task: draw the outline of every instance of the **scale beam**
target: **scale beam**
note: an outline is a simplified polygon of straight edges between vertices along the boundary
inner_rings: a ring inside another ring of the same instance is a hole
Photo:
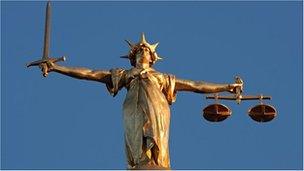
[[[225,100],[271,100],[271,96],[262,96],[264,95],[257,96],[253,96],[249,95],[245,96],[241,96],[237,97],[233,96],[219,96],[215,95],[213,96],[207,96],[206,99],[214,99],[218,100],[216,99]]]

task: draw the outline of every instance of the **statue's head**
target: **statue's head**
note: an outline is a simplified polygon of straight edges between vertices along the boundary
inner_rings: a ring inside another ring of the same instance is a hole
[[[149,64],[149,66],[152,66],[157,60],[162,59],[157,55],[156,50],[156,48],[158,44],[159,43],[154,44],[150,44],[146,41],[144,33],[142,33],[139,43],[135,44],[132,44],[130,41],[126,40],[130,48],[129,54],[127,56],[123,56],[122,58],[126,58],[130,60],[131,65],[135,67],[136,66],[139,64]]]

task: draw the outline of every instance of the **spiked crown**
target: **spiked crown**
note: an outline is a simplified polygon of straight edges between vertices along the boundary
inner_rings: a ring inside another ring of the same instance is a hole
[[[148,48],[149,48],[152,60],[150,63],[150,65],[153,65],[157,60],[162,59],[162,58],[157,55],[156,50],[157,47],[159,43],[152,44],[152,45],[150,44],[146,41],[144,33],[142,33],[140,39],[140,41],[136,44],[132,44],[129,40],[125,40],[129,46],[130,48],[129,54],[125,56],[120,57],[123,58],[125,58],[130,60],[131,65],[134,66],[136,65],[136,60],[135,58],[136,54],[141,47],[144,46]]]

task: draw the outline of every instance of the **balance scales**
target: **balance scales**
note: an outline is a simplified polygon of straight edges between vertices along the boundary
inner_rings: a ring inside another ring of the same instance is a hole
[[[228,107],[220,103],[219,104],[219,100],[235,100],[239,105],[241,101],[248,100],[259,100],[259,104],[253,107],[248,110],[248,114],[252,120],[259,122],[268,122],[272,120],[277,116],[277,112],[275,108],[272,106],[268,104],[264,104],[262,100],[271,100],[271,96],[266,96],[260,95],[256,96],[250,95],[242,95],[242,91],[243,87],[240,87],[235,90],[236,94],[233,96],[220,96],[219,94],[215,94],[212,96],[207,96],[206,99],[215,99],[215,104],[208,105],[208,106],[203,109],[203,117],[207,120],[211,122],[220,122],[226,119],[231,116],[232,112],[232,110]],[[235,77],[235,83],[243,83],[242,79],[239,76]]]

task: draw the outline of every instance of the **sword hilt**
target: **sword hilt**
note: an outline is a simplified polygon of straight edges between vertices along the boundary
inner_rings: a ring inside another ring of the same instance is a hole
[[[55,63],[62,61],[65,61],[66,60],[65,56],[61,56],[63,57],[55,58],[50,58],[45,62],[44,63],[50,62]],[[41,69],[42,67],[42,73],[44,74],[41,74],[45,77],[47,77],[49,69],[48,65],[47,64],[45,65],[40,64]]]
[[[55,63],[62,61],[65,61],[66,59],[66,57],[64,56],[57,58],[48,58],[35,61],[31,62],[32,63],[27,64],[27,67],[35,66],[39,66],[40,67],[44,77],[46,77],[48,74],[48,69],[49,69],[46,63],[48,62]]]

